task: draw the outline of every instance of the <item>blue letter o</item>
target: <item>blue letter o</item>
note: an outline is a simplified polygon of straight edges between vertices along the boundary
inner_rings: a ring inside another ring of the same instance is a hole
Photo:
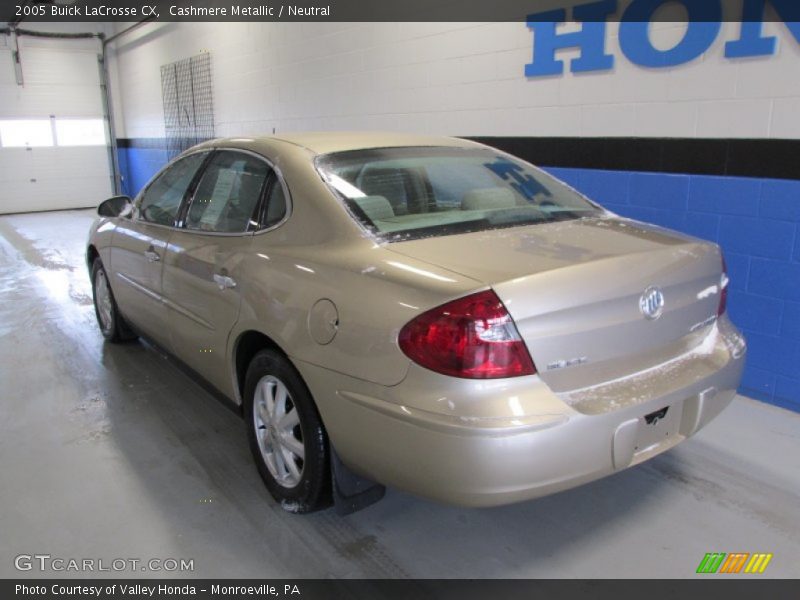
[[[679,65],[695,59],[709,48],[719,33],[722,17],[722,8],[719,0],[633,0],[624,13],[620,23],[619,40],[622,51],[631,62],[646,67],[667,67]],[[654,14],[662,5],[674,1],[680,2],[687,10],[687,30],[682,40],[673,48],[666,50],[660,50],[654,47],[649,36],[649,25]]]

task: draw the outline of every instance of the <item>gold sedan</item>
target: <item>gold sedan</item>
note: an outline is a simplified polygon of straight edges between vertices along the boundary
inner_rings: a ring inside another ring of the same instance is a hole
[[[617,217],[544,172],[512,156],[460,139],[373,133],[308,133],[257,138],[218,139],[198,145],[173,160],[133,199],[118,196],[102,203],[86,249],[99,325],[108,341],[144,336],[168,352],[242,412],[258,470],[272,495],[289,511],[306,512],[335,503],[343,513],[380,499],[386,484],[443,502],[474,506],[509,504],[562,490],[627,468],[666,450],[698,431],[731,402],[741,377],[746,343],[726,315],[727,276],[718,246],[657,227]]]

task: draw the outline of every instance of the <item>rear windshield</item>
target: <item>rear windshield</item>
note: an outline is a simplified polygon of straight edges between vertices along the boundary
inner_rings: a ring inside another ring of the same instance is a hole
[[[468,149],[441,147],[401,147],[339,152],[318,157],[316,165],[323,179],[346,204],[353,216],[366,228],[387,241],[395,241],[573,219],[602,214],[602,209],[556,179],[522,161],[489,149]]]

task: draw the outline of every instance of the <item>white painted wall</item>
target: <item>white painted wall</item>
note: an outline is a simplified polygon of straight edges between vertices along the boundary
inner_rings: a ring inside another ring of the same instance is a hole
[[[21,36],[19,40],[24,86],[17,85],[9,45],[0,44],[0,119],[59,118],[102,118],[102,109],[97,60],[100,45],[97,40],[55,40]],[[0,148],[0,213],[21,212],[95,206],[111,194],[107,148],[103,146],[58,147]],[[32,27],[30,29],[66,31],[97,31],[97,25],[88,24],[54,25],[48,27]]]
[[[706,54],[689,64],[669,69],[646,69],[633,65],[620,53],[615,24],[610,22],[607,49],[617,57],[614,71],[526,80],[523,68],[532,55],[532,32],[522,23],[172,23],[144,26],[117,44],[117,68],[124,115],[121,130],[129,137],[158,137],[163,135],[159,66],[207,50],[212,53],[217,134],[224,135],[291,130],[328,129],[384,129],[463,135],[733,137],[800,138],[800,47],[782,23],[765,23],[765,31],[780,37],[776,56],[733,60],[723,58],[725,40],[738,38],[738,23],[724,23],[720,37]],[[683,33],[683,24],[660,23],[652,25],[654,43],[666,48]],[[563,50],[558,58],[576,56],[576,51]]]

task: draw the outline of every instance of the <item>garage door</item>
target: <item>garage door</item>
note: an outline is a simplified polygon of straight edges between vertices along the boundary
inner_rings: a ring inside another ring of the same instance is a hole
[[[23,85],[17,85],[10,49],[0,55],[0,79],[0,213],[52,210],[95,206],[112,194],[104,129],[99,70],[97,60],[99,45],[98,40],[56,40],[23,37],[19,38]]]

